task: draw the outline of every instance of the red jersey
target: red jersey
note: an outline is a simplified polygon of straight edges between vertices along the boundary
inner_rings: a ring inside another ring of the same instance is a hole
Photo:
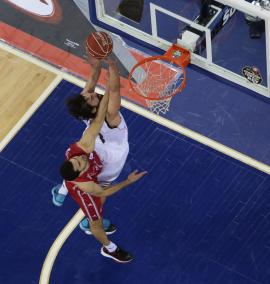
[[[83,191],[76,185],[71,181],[65,181],[66,186],[72,198],[77,202],[84,213],[90,221],[94,221],[102,218],[102,212],[103,214],[101,198],[96,196],[92,196],[89,194]],[[99,157],[94,150],[91,154],[87,153],[76,144],[72,144],[66,152],[66,159],[68,160],[72,158],[72,157],[84,155],[88,156],[89,160],[89,168],[85,173],[74,180],[76,182],[87,182],[92,181],[97,183],[97,175],[101,172],[102,168],[102,164]]]
[[[74,181],[79,182],[84,182],[93,181],[97,184],[97,177],[100,172],[101,172],[102,168],[102,164],[100,159],[96,152],[94,150],[91,154],[87,153],[75,143],[75,144],[70,145],[70,146],[66,152],[66,159],[69,160],[74,157],[76,156],[80,156],[84,155],[88,156],[89,162],[89,167],[87,171],[81,176],[75,179]],[[70,181],[66,181],[67,184]]]

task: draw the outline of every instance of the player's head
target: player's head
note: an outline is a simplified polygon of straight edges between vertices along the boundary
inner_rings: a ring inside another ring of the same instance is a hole
[[[63,178],[64,179],[70,181],[74,180],[87,168],[88,164],[88,160],[86,156],[76,156],[66,161],[61,165],[60,169],[60,173]]]
[[[88,105],[92,107],[98,107],[102,98],[102,95],[95,92],[86,92],[80,95],[83,96]]]
[[[69,113],[76,118],[82,120],[86,120],[95,118],[100,102],[103,96],[94,92],[93,92],[91,93],[84,94],[82,95],[78,95],[71,97],[67,100],[67,105]]]

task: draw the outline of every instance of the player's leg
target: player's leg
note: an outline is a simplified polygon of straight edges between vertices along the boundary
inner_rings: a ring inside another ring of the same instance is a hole
[[[90,225],[91,231],[94,237],[103,245],[101,249],[101,254],[106,257],[114,259],[115,261],[123,263],[129,262],[134,258],[129,253],[125,251],[120,248],[115,244],[109,240],[103,228],[103,224],[102,219],[99,219],[94,221],[90,221]]]
[[[116,225],[111,224],[110,220],[105,218],[103,218],[103,228],[108,236],[114,233],[117,229],[115,226]],[[90,231],[89,221],[87,217],[86,217],[80,222],[79,226],[80,228],[85,234],[90,235],[92,234],[91,229]],[[102,208],[106,200],[106,197],[102,197],[100,198],[101,202],[101,203]]]
[[[117,229],[115,225],[111,224],[110,220],[105,218],[103,218],[103,228],[106,234],[106,235],[110,235],[114,233]],[[87,217],[86,217],[80,222],[79,226],[82,231],[86,234],[88,235],[92,235],[92,233],[89,225],[89,221]]]
[[[110,242],[103,228],[103,224],[102,219],[97,219],[99,220],[91,221],[89,222],[91,230],[92,233],[95,238],[104,246],[108,246]]]
[[[64,180],[62,184],[59,184],[52,188],[51,193],[52,191],[52,201],[55,206],[62,206],[66,197],[68,193],[68,191],[65,185]]]

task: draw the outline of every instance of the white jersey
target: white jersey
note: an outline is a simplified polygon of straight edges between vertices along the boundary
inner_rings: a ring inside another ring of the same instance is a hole
[[[105,121],[103,125],[100,132],[101,135],[97,136],[95,144],[95,150],[102,162],[103,168],[101,172],[98,176],[98,180],[100,184],[104,184],[109,183],[115,180],[120,174],[126,161],[129,151],[128,135],[128,131],[127,126],[123,117],[120,112],[121,121],[118,126],[114,128],[110,128]],[[91,121],[85,122],[89,127]]]

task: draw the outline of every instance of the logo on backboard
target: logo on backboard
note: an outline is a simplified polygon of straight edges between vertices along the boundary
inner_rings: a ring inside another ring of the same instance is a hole
[[[242,68],[242,75],[250,82],[254,84],[260,84],[262,81],[262,77],[258,68],[253,66],[254,67],[244,66],[246,67]]]
[[[173,58],[178,58],[182,56],[182,52],[180,50],[176,50],[174,51],[173,52]]]
[[[22,0],[3,0],[9,4],[14,8],[36,19],[49,23],[55,24],[61,21],[62,17],[62,10],[58,2],[60,0],[26,0],[28,1]]]

